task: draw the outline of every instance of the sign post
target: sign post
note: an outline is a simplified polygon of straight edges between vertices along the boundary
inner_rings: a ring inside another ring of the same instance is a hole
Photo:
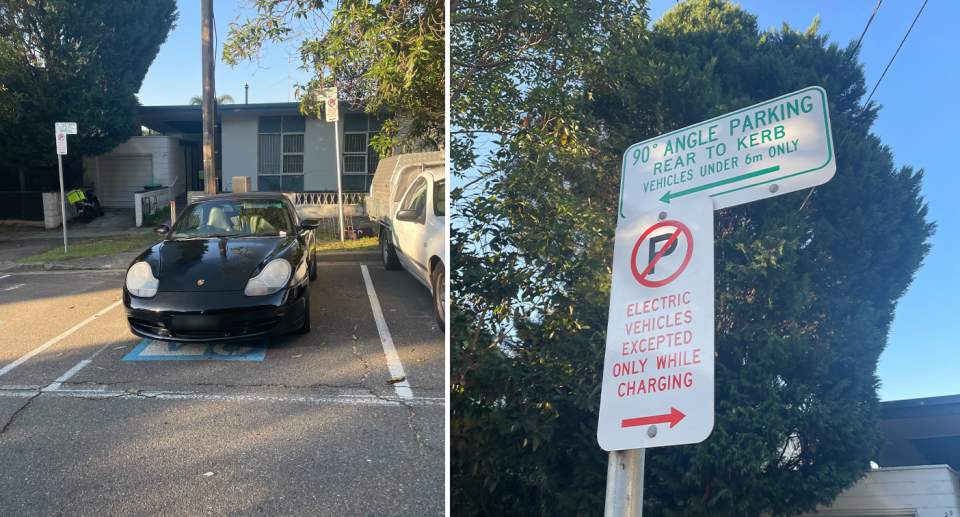
[[[339,139],[338,91],[336,87],[322,89],[321,97],[324,101],[327,122],[334,122],[335,133],[336,156],[338,191],[338,212],[340,235],[341,243],[345,240],[343,201],[341,163],[341,157],[342,153],[340,148]]]
[[[605,517],[642,516],[644,448],[702,442],[711,434],[714,420],[714,324],[713,211],[824,184],[833,177],[836,167],[826,93],[821,87],[810,87],[633,145],[624,154],[598,432],[598,442],[609,454]]]
[[[55,136],[58,159],[61,200],[61,208],[63,232],[64,252],[66,255],[68,249],[66,219],[66,201],[62,165],[62,155],[67,154],[67,134],[77,134],[77,127],[76,123],[68,122],[57,122],[55,125]]]

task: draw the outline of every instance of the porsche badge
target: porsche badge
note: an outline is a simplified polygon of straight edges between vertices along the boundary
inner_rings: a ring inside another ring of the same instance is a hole
[[[204,280],[202,279],[201,279],[197,281],[197,285],[202,285],[204,284]]]

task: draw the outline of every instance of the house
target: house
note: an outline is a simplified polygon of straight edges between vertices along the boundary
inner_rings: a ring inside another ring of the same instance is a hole
[[[335,208],[337,187],[337,153],[334,123],[300,114],[300,103],[267,103],[263,104],[226,104],[217,106],[215,125],[216,168],[220,176],[218,191],[232,192],[238,177],[249,177],[252,191],[281,191],[291,194],[298,207]],[[147,184],[158,183],[168,187],[167,191],[143,193],[168,199],[184,196],[187,192],[203,190],[202,107],[198,105],[182,106],[140,106],[136,123],[159,133],[163,136],[135,136],[106,155],[84,158],[85,184],[97,184],[103,207],[139,208],[137,194]],[[339,126],[343,192],[354,213],[362,210],[362,192],[368,192],[379,157],[370,145],[371,138],[380,131],[380,121],[362,112],[341,109]],[[311,211],[312,216],[332,216],[337,210]]]
[[[832,504],[818,507],[816,515],[823,517],[951,517],[960,516],[960,489],[957,472],[960,467],[960,395],[883,402],[881,406],[881,429],[888,442],[877,462],[879,466],[871,471],[855,485],[841,494]]]

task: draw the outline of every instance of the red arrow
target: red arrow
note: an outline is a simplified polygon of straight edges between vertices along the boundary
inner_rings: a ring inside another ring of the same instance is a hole
[[[686,415],[671,406],[671,412],[667,414],[658,415],[628,419],[622,420],[622,428],[664,423],[670,423],[670,428],[672,428],[683,419]]]

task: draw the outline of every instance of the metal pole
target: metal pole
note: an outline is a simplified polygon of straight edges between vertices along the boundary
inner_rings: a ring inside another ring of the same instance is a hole
[[[205,194],[214,196],[217,192],[217,182],[215,156],[215,82],[214,71],[215,63],[213,53],[213,0],[201,0],[202,32],[202,102],[203,150]]]
[[[335,123],[335,142],[337,153],[337,157],[336,161],[337,165],[338,195],[338,207],[339,219],[340,237],[342,243],[345,239],[343,203],[342,181],[341,166],[341,151],[339,143],[339,122],[338,119]]]
[[[63,229],[64,253],[67,253],[68,246],[67,239],[66,216],[65,212],[66,210],[66,199],[64,189],[64,185],[62,163],[62,155],[58,154],[59,176],[60,182],[61,204],[61,209]]]
[[[96,181],[96,188],[100,191],[100,195],[102,198],[103,193],[101,181],[100,177],[99,156],[95,157],[96,171],[97,180]]]
[[[611,451],[609,454],[604,517],[642,517],[643,488],[643,475],[645,459],[645,449],[634,449],[621,451]]]

